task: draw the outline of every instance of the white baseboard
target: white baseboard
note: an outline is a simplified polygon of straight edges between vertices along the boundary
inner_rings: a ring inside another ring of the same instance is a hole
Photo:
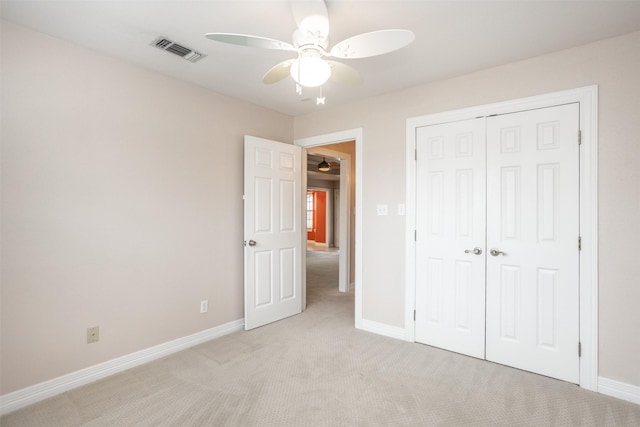
[[[630,402],[640,405],[640,386],[636,386],[602,377],[598,377],[598,392]]]
[[[402,340],[406,339],[405,337],[406,333],[404,328],[396,327],[365,319],[362,319],[362,330],[389,337]]]
[[[0,396],[0,415],[2,415],[78,387],[163,357],[208,341],[243,329],[245,319],[241,319],[152,347],[83,369],[69,374]]]

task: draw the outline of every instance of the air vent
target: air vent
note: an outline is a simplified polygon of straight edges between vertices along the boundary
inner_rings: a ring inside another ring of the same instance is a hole
[[[184,46],[174,42],[164,37],[162,37],[153,41],[151,45],[163,50],[167,51],[179,56],[188,61],[192,62],[196,62],[205,57],[206,55]]]

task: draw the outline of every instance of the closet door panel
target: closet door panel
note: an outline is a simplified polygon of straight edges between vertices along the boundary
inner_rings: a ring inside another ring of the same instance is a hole
[[[579,338],[579,274],[578,255],[579,219],[579,146],[578,142],[579,116],[578,103],[496,116],[487,118],[487,252],[486,356],[489,360],[575,383],[579,382],[578,342]]]
[[[484,118],[419,128],[417,132],[417,192],[416,295],[416,341],[484,359],[485,311],[485,199],[485,159]],[[477,248],[482,252],[475,254],[473,248]]]

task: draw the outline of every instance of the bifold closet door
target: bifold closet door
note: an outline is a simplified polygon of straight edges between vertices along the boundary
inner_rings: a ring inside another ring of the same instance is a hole
[[[486,359],[574,383],[579,383],[579,255],[578,251],[579,225],[579,104],[559,106],[496,116],[487,118],[487,248]]]
[[[484,359],[485,345],[485,192],[485,137],[484,118],[424,127],[417,129],[416,236],[416,341]]]

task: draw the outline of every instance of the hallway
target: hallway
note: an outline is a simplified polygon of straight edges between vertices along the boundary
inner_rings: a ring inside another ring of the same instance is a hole
[[[307,310],[320,302],[333,300],[339,306],[340,312],[350,316],[353,322],[354,308],[354,292],[342,293],[338,291],[338,284],[339,262],[338,251],[307,251]],[[332,310],[337,308],[339,307],[333,307]]]

